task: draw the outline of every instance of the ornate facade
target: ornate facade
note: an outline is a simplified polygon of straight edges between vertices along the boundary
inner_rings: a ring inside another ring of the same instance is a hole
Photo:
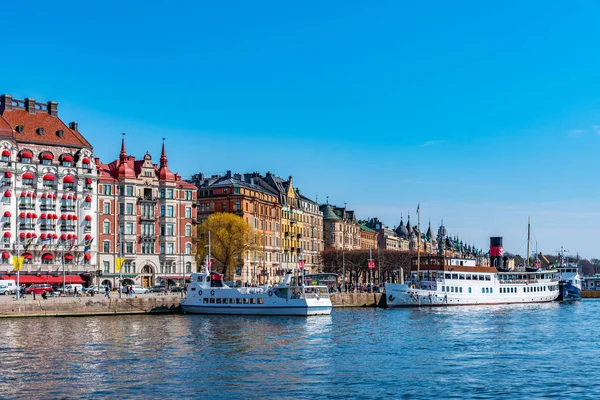
[[[337,207],[327,204],[319,206],[323,215],[324,242],[325,248],[335,248],[345,250],[357,250],[361,248],[361,230],[353,211],[346,210],[346,207]]]
[[[2,220],[0,271],[5,275],[10,274],[14,268],[12,255],[24,256],[24,263],[21,273],[20,283],[62,283],[64,274],[67,283],[90,283],[97,270],[97,244],[96,235],[97,219],[95,212],[97,201],[96,188],[97,174],[92,147],[78,130],[78,123],[72,122],[67,126],[58,116],[58,103],[51,101],[42,104],[30,98],[19,100],[3,94],[0,98],[0,182],[2,194],[0,209]]]
[[[134,156],[127,155],[123,138],[119,159],[106,164],[96,160],[99,173],[98,184],[98,209],[99,221],[97,237],[100,248],[99,262],[103,273],[102,283],[114,287],[119,285],[118,279],[122,277],[124,285],[137,284],[147,287],[158,283],[177,284],[181,285],[191,272],[196,271],[195,253],[196,187],[182,180],[180,176],[171,172],[168,167],[168,161],[163,143],[159,165],[153,164],[151,155],[147,152],[141,160],[136,160]],[[117,271],[116,264],[117,257],[125,258],[121,271]]]

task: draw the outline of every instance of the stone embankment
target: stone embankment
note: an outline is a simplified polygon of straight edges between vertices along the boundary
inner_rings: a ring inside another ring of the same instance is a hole
[[[589,290],[585,291],[586,290],[582,291],[582,298],[600,298],[600,290]]]
[[[386,307],[385,296],[380,293],[336,293],[331,295],[331,300],[334,307]]]
[[[42,299],[40,295],[33,301],[29,295],[26,299],[18,300],[7,300],[0,301],[0,317],[28,317],[71,316],[109,315],[130,314],[174,313],[178,311],[180,298],[171,296],[138,298],[121,298],[86,297],[76,298],[71,297]]]

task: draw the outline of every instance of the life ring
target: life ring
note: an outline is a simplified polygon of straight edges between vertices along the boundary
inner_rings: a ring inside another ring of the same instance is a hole
[[[273,292],[269,290],[268,293],[268,295],[270,298],[273,294]]]
[[[211,294],[210,292],[211,296],[214,296],[215,292],[214,290],[211,290]]]
[[[202,290],[199,290],[198,292],[198,296],[199,294],[201,297],[202,293]]]

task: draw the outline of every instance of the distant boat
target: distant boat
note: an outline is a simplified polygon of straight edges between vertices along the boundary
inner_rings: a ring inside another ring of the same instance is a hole
[[[230,287],[223,283],[223,275],[218,273],[205,270],[204,272],[191,274],[191,282],[187,288],[187,297],[180,303],[183,311],[188,313],[207,314],[248,315],[292,315],[299,316],[322,315],[330,315],[332,306],[327,286],[321,285],[306,285],[302,283],[294,286],[295,277],[288,273],[279,284],[274,286],[246,287]]]
[[[582,288],[582,280],[579,271],[578,265],[569,264],[565,262],[564,250],[561,250],[559,257],[560,260],[557,269],[559,281],[559,296],[556,300],[563,301],[576,301],[581,300],[582,296],[581,292]]]

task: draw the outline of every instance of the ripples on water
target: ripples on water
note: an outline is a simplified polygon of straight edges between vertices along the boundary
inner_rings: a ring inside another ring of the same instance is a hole
[[[152,398],[420,398],[600,398],[600,390],[595,382],[600,378],[599,349],[595,327],[600,301],[589,300],[576,304],[549,304],[484,307],[453,307],[434,309],[334,309],[332,316],[303,318],[293,317],[251,317],[184,315],[25,319],[5,319],[0,321],[0,398],[89,398],[93,397]]]

